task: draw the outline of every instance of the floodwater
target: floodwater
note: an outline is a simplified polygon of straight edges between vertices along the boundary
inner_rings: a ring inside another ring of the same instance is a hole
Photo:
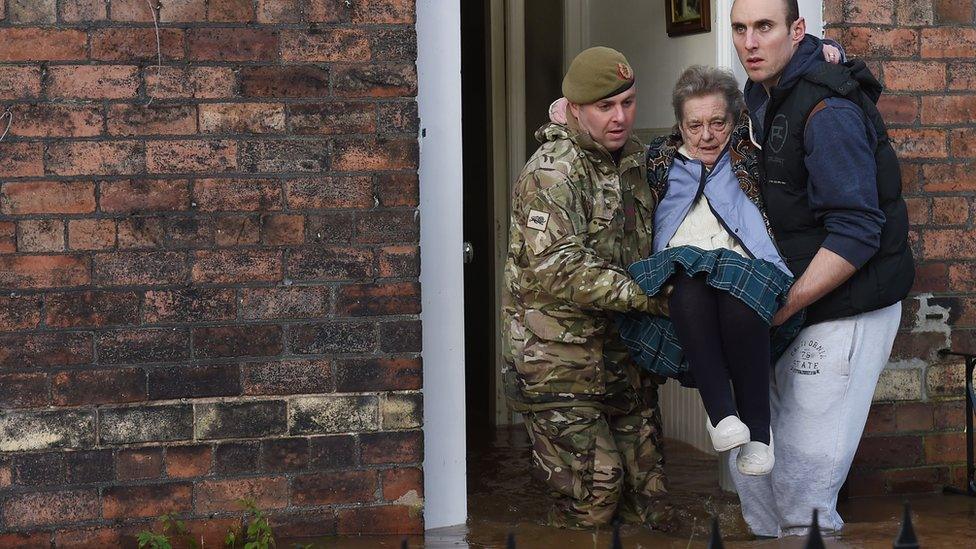
[[[493,440],[485,441],[484,446],[471,448],[468,462],[469,522],[463,526],[429,531],[424,535],[407,538],[408,547],[434,549],[504,548],[509,533],[514,533],[518,549],[610,548],[612,531],[568,531],[541,526],[549,505],[549,499],[542,485],[529,476],[530,455],[524,428],[500,429]],[[621,533],[622,546],[629,549],[646,548],[684,549],[706,547],[712,516],[718,516],[726,548],[804,548],[805,538],[752,540],[741,518],[737,498],[718,489],[716,459],[675,441],[666,441],[667,470],[671,491],[669,500],[675,507],[675,522],[670,532],[657,532],[634,526],[622,526]],[[976,497],[927,495],[910,497],[916,534],[922,548],[954,547],[976,547]],[[903,498],[865,498],[849,500],[838,507],[847,524],[841,535],[824,539],[827,548],[891,548],[900,528]],[[323,538],[312,547],[373,548],[400,548],[403,537],[363,537]]]

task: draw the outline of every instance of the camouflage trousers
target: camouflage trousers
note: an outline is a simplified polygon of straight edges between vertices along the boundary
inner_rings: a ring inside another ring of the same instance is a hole
[[[609,524],[616,515],[625,522],[666,529],[670,521],[670,511],[663,499],[667,492],[663,467],[660,414],[656,407],[643,406],[628,413],[616,414],[591,407],[575,406],[526,413],[525,422],[532,445],[534,472],[553,492],[555,502],[549,514],[549,524],[556,527],[585,528]]]

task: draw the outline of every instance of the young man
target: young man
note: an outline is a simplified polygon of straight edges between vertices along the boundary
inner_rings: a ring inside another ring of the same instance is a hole
[[[609,313],[635,311],[662,314],[664,301],[646,296],[626,271],[627,265],[650,254],[653,198],[644,180],[644,147],[631,137],[636,105],[633,70],[620,52],[599,46],[579,53],[565,76],[562,89],[570,102],[568,126],[551,124],[536,132],[543,144],[529,160],[514,187],[504,302],[505,379],[510,406],[523,414],[532,443],[535,472],[553,491],[555,502],[548,519],[553,526],[583,528],[607,524],[618,514],[625,521],[659,526],[667,518],[654,510],[665,490],[660,444],[660,418],[656,405],[656,386],[642,388],[640,374],[621,341]]]
[[[881,87],[861,62],[831,66],[819,56],[821,41],[807,34],[795,0],[734,0],[731,16],[734,45],[750,80],[744,91],[758,142],[762,144],[763,194],[776,243],[797,279],[784,306],[773,321],[778,324],[805,307],[807,326],[775,366],[771,387],[772,426],[776,465],[769,477],[746,477],[733,473],[746,521],[757,536],[800,535],[808,528],[813,509],[819,509],[820,527],[838,531],[844,523],[836,510],[837,495],[850,468],[867,417],[878,377],[886,364],[900,320],[901,300],[907,296],[914,280],[914,266],[907,240],[908,222],[898,162],[875,104]]]

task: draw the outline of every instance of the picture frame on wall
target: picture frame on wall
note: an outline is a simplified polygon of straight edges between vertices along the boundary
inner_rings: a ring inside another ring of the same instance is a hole
[[[665,6],[667,35],[671,37],[710,32],[711,31],[710,0],[665,0]]]

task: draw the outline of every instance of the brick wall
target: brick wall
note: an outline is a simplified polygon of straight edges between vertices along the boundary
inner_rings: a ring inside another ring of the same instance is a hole
[[[850,53],[863,57],[887,88],[880,103],[901,159],[905,194],[912,224],[911,239],[917,262],[917,279],[913,294],[905,303],[902,329],[896,341],[889,368],[882,374],[869,422],[849,481],[852,496],[939,491],[946,482],[963,487],[965,454],[964,370],[960,360],[942,360],[935,352],[947,346],[976,352],[972,331],[976,328],[976,231],[973,220],[976,162],[976,22],[972,0],[825,0],[827,35],[843,42]]]
[[[420,356],[415,10],[413,0],[160,0],[160,68],[152,13],[145,0],[0,0],[0,106],[13,110],[12,130],[0,145],[0,545],[114,545],[168,511],[184,517],[215,546],[239,512],[236,498],[253,496],[283,535],[419,531],[422,520]]]

